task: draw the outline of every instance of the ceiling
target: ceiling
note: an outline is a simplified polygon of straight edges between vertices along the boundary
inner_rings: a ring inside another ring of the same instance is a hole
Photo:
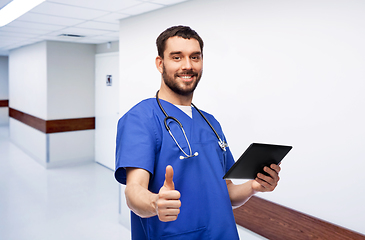
[[[119,20],[152,11],[189,0],[47,0],[7,25],[0,28],[0,55],[8,55],[10,50],[30,44],[46,40],[63,41],[96,44],[119,40]],[[10,2],[10,0],[0,0],[0,9]],[[78,35],[82,37],[76,37],[71,35]]]

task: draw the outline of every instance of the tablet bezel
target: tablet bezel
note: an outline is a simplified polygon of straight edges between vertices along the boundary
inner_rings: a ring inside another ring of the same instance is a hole
[[[263,173],[267,175],[266,172],[263,172],[263,166],[269,166],[274,163],[275,164],[279,164],[292,148],[292,146],[280,145],[269,144],[261,143],[252,143],[245,151],[235,163],[227,172],[222,179],[255,179],[259,172]]]

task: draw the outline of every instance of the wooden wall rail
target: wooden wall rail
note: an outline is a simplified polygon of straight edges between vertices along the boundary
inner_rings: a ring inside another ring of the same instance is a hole
[[[271,240],[304,240],[309,239],[338,240],[365,240],[365,236],[347,229],[338,226],[313,217],[285,207],[260,198],[253,196],[246,204],[234,210],[235,219],[237,224],[258,234]]]
[[[9,116],[25,124],[45,133],[55,133],[73,131],[95,129],[95,117],[87,118],[68,119],[54,120],[44,120],[22,112],[12,108],[9,108]]]
[[[8,107],[9,105],[9,100],[0,100],[0,107]]]

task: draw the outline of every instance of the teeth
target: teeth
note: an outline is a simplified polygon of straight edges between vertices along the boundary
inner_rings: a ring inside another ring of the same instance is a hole
[[[181,78],[185,79],[189,79],[193,76],[181,76]]]

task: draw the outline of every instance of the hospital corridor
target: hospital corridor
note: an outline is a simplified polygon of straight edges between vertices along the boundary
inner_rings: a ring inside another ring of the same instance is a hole
[[[118,183],[114,180],[113,171],[97,163],[89,163],[51,169],[46,169],[26,154],[9,140],[9,126],[0,126],[0,240],[44,240],[79,239],[95,240],[106,239],[111,240],[130,239],[130,232],[120,224],[118,219],[119,197],[119,190]]]
[[[365,0],[272,1],[220,0],[0,0],[0,240],[117,240],[140,239],[140,234],[153,239],[190,235],[202,234],[212,239],[262,240],[343,239],[365,240],[365,173],[364,147],[365,143],[365,31]],[[258,165],[255,157],[245,163],[257,163],[250,176],[232,176],[229,171],[253,144],[288,146],[292,149],[278,167],[266,168],[274,158],[270,151],[259,150],[270,162]],[[160,206],[161,190],[175,196],[163,199],[171,205]],[[256,175],[265,168],[271,176]],[[128,174],[127,202],[125,193],[127,170]],[[167,174],[169,187],[164,186]]]

